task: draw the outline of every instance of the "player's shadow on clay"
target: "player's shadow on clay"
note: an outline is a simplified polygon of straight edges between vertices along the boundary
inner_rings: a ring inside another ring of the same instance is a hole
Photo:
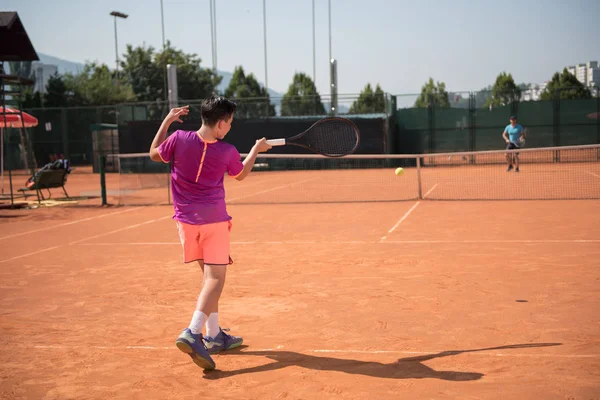
[[[430,378],[454,381],[469,381],[481,379],[485,375],[477,372],[437,371],[422,363],[437,358],[459,355],[466,353],[479,352],[495,350],[504,350],[556,346],[562,343],[533,343],[531,344],[519,344],[477,349],[448,351],[437,353],[399,359],[395,362],[387,364],[376,362],[371,362],[348,359],[315,356],[287,351],[244,351],[246,345],[239,349],[220,353],[220,356],[230,355],[261,356],[269,358],[275,361],[269,364],[229,371],[214,370],[204,373],[204,379],[220,379],[245,374],[276,370],[292,366],[297,366],[309,369],[318,370],[335,371],[381,378],[398,379],[417,379]]]

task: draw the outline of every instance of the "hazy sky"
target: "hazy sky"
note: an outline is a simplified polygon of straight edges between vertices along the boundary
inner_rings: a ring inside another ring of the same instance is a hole
[[[380,83],[384,91],[394,94],[418,92],[422,84],[430,77],[445,82],[450,91],[475,90],[492,83],[501,71],[511,72],[517,82],[541,82],[566,65],[600,59],[600,0],[332,0],[332,51],[339,64],[338,78],[339,93],[358,93],[366,83]],[[115,58],[114,26],[110,11],[115,10],[130,14],[128,19],[118,21],[119,50],[122,55],[126,44],[162,46],[160,0],[1,0],[2,11],[17,11],[37,51],[71,61],[100,61],[113,67]],[[272,89],[285,93],[295,71],[313,74],[312,31],[312,0],[267,0],[267,22],[268,82]],[[262,0],[217,0],[218,69],[230,71],[240,64],[264,83],[263,23]],[[204,67],[211,67],[211,52],[209,0],[164,0],[165,28],[166,37],[175,47],[200,55]],[[328,94],[328,0],[316,0],[317,86],[321,93]]]

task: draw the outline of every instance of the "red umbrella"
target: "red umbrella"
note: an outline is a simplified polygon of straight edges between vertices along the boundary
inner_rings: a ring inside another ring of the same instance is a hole
[[[21,112],[17,109],[6,107],[6,114],[4,114],[4,107],[0,107],[0,128],[18,128],[23,127],[23,121],[25,128],[34,127],[38,125],[38,119],[31,115],[24,112],[22,112],[23,120],[21,122]],[[6,119],[6,125],[5,122],[5,117]]]

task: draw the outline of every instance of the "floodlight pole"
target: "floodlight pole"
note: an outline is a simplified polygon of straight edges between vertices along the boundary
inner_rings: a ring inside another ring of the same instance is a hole
[[[121,18],[124,19],[128,18],[128,15],[120,12],[114,11],[113,11],[109,14],[114,17],[114,23],[115,41],[116,63],[116,79],[117,87],[119,87],[119,57],[118,53],[117,24],[117,18]]]

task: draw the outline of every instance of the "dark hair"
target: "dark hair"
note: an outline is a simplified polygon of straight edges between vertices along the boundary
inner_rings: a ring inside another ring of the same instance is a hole
[[[201,115],[203,123],[213,128],[219,120],[228,120],[236,110],[237,105],[232,101],[224,97],[215,95],[214,94],[204,99],[201,105]]]

